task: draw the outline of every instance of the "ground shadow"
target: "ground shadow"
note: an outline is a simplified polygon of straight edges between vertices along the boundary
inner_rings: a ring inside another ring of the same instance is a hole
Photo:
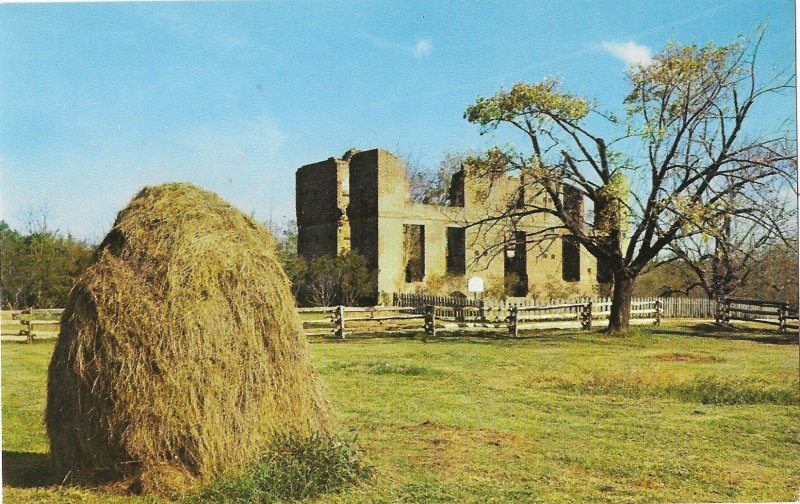
[[[23,488],[41,487],[48,486],[59,483],[56,479],[49,461],[48,455],[44,453],[24,452],[8,451],[2,450],[2,477],[4,486]]]
[[[500,328],[487,328],[483,331],[454,328],[453,329],[437,330],[437,336],[432,336],[420,331],[416,331],[385,333],[378,332],[348,333],[344,339],[333,336],[315,336],[307,338],[310,343],[329,343],[344,344],[375,340],[417,341],[425,343],[467,343],[491,345],[518,343],[525,340],[550,341],[566,341],[585,336],[590,332],[572,328],[568,329],[546,328],[521,330],[519,335],[515,337],[510,336],[507,330]]]
[[[781,334],[776,328],[766,327],[724,326],[713,323],[699,323],[678,328],[660,328],[657,332],[664,335],[698,337],[725,340],[749,341],[768,344],[791,345],[798,345],[798,335],[796,331],[789,331]]]
[[[556,328],[522,329],[517,337],[512,337],[503,328],[488,329],[484,331],[451,329],[437,331],[437,336],[432,336],[420,331],[397,332],[387,333],[376,332],[352,333],[343,339],[332,336],[317,336],[308,338],[311,343],[328,343],[349,344],[372,340],[390,340],[420,341],[426,343],[467,343],[491,345],[519,343],[526,340],[542,342],[564,342],[589,336],[606,336],[604,328],[598,327],[588,331],[576,328],[562,329]],[[790,330],[786,333],[781,333],[773,326],[757,327],[736,325],[724,326],[709,322],[703,322],[692,324],[683,324],[679,326],[667,326],[639,325],[631,327],[631,335],[655,335],[709,338],[713,339],[750,341],[767,344],[792,345],[798,344],[798,334],[796,330]],[[621,338],[612,335],[610,341]]]

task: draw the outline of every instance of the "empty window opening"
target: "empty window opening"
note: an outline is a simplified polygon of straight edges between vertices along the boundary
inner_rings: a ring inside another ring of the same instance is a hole
[[[613,278],[613,273],[610,262],[606,259],[598,258],[597,263],[597,267],[596,278],[598,283],[608,283],[612,282]]]
[[[504,265],[505,269],[504,274],[506,294],[510,296],[526,296],[528,292],[527,259],[526,231],[516,231],[507,242],[504,253]]]
[[[563,190],[563,206],[565,214],[576,223],[579,227],[583,226],[584,213],[583,196],[582,192],[576,188],[568,185],[564,185]]]
[[[525,208],[526,205],[525,186],[521,183],[517,191],[515,198],[515,208],[520,209]]]
[[[575,282],[580,280],[580,247],[579,245],[572,236],[562,236],[562,277],[564,281],[571,282]]]
[[[407,283],[423,281],[425,273],[425,230],[423,225],[403,224],[404,242],[405,274],[405,280]]]
[[[446,269],[447,273],[461,275],[466,274],[466,237],[465,228],[457,227],[448,227],[446,233],[447,248],[446,265]]]

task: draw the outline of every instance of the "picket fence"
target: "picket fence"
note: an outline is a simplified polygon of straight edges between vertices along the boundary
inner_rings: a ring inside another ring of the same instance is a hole
[[[464,306],[479,307],[482,303],[490,314],[498,316],[502,313],[507,312],[511,306],[525,307],[536,306],[548,306],[591,302],[595,305],[605,305],[611,302],[611,297],[550,298],[546,299],[512,298],[505,300],[490,299],[478,300],[464,297],[438,296],[410,293],[394,293],[392,302],[393,306],[422,306],[426,305],[443,306]],[[716,311],[716,301],[703,298],[636,297],[632,299],[633,306],[644,303],[653,303],[660,300],[663,318],[689,318],[714,319]],[[641,318],[642,314],[632,314],[632,318]]]

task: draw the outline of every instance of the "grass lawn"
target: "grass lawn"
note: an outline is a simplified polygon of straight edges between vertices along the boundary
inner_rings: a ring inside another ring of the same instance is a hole
[[[374,484],[324,498],[319,502],[622,502],[785,501],[800,497],[800,410],[798,404],[798,352],[796,335],[781,336],[773,329],[717,329],[710,324],[668,323],[660,328],[639,328],[628,338],[609,338],[597,332],[557,331],[528,334],[519,339],[463,337],[432,340],[391,338],[338,342],[316,341],[310,346],[314,362],[324,381],[343,434],[357,436],[379,474]],[[143,502],[142,498],[110,495],[89,489],[63,488],[48,475],[43,417],[47,366],[54,342],[41,341],[31,345],[12,342],[2,344],[3,495],[7,502],[50,501]]]

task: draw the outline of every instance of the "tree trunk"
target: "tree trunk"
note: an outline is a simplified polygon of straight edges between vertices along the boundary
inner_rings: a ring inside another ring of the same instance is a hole
[[[612,333],[627,333],[630,326],[631,300],[634,277],[629,276],[622,272],[615,272],[611,307],[607,332]]]

